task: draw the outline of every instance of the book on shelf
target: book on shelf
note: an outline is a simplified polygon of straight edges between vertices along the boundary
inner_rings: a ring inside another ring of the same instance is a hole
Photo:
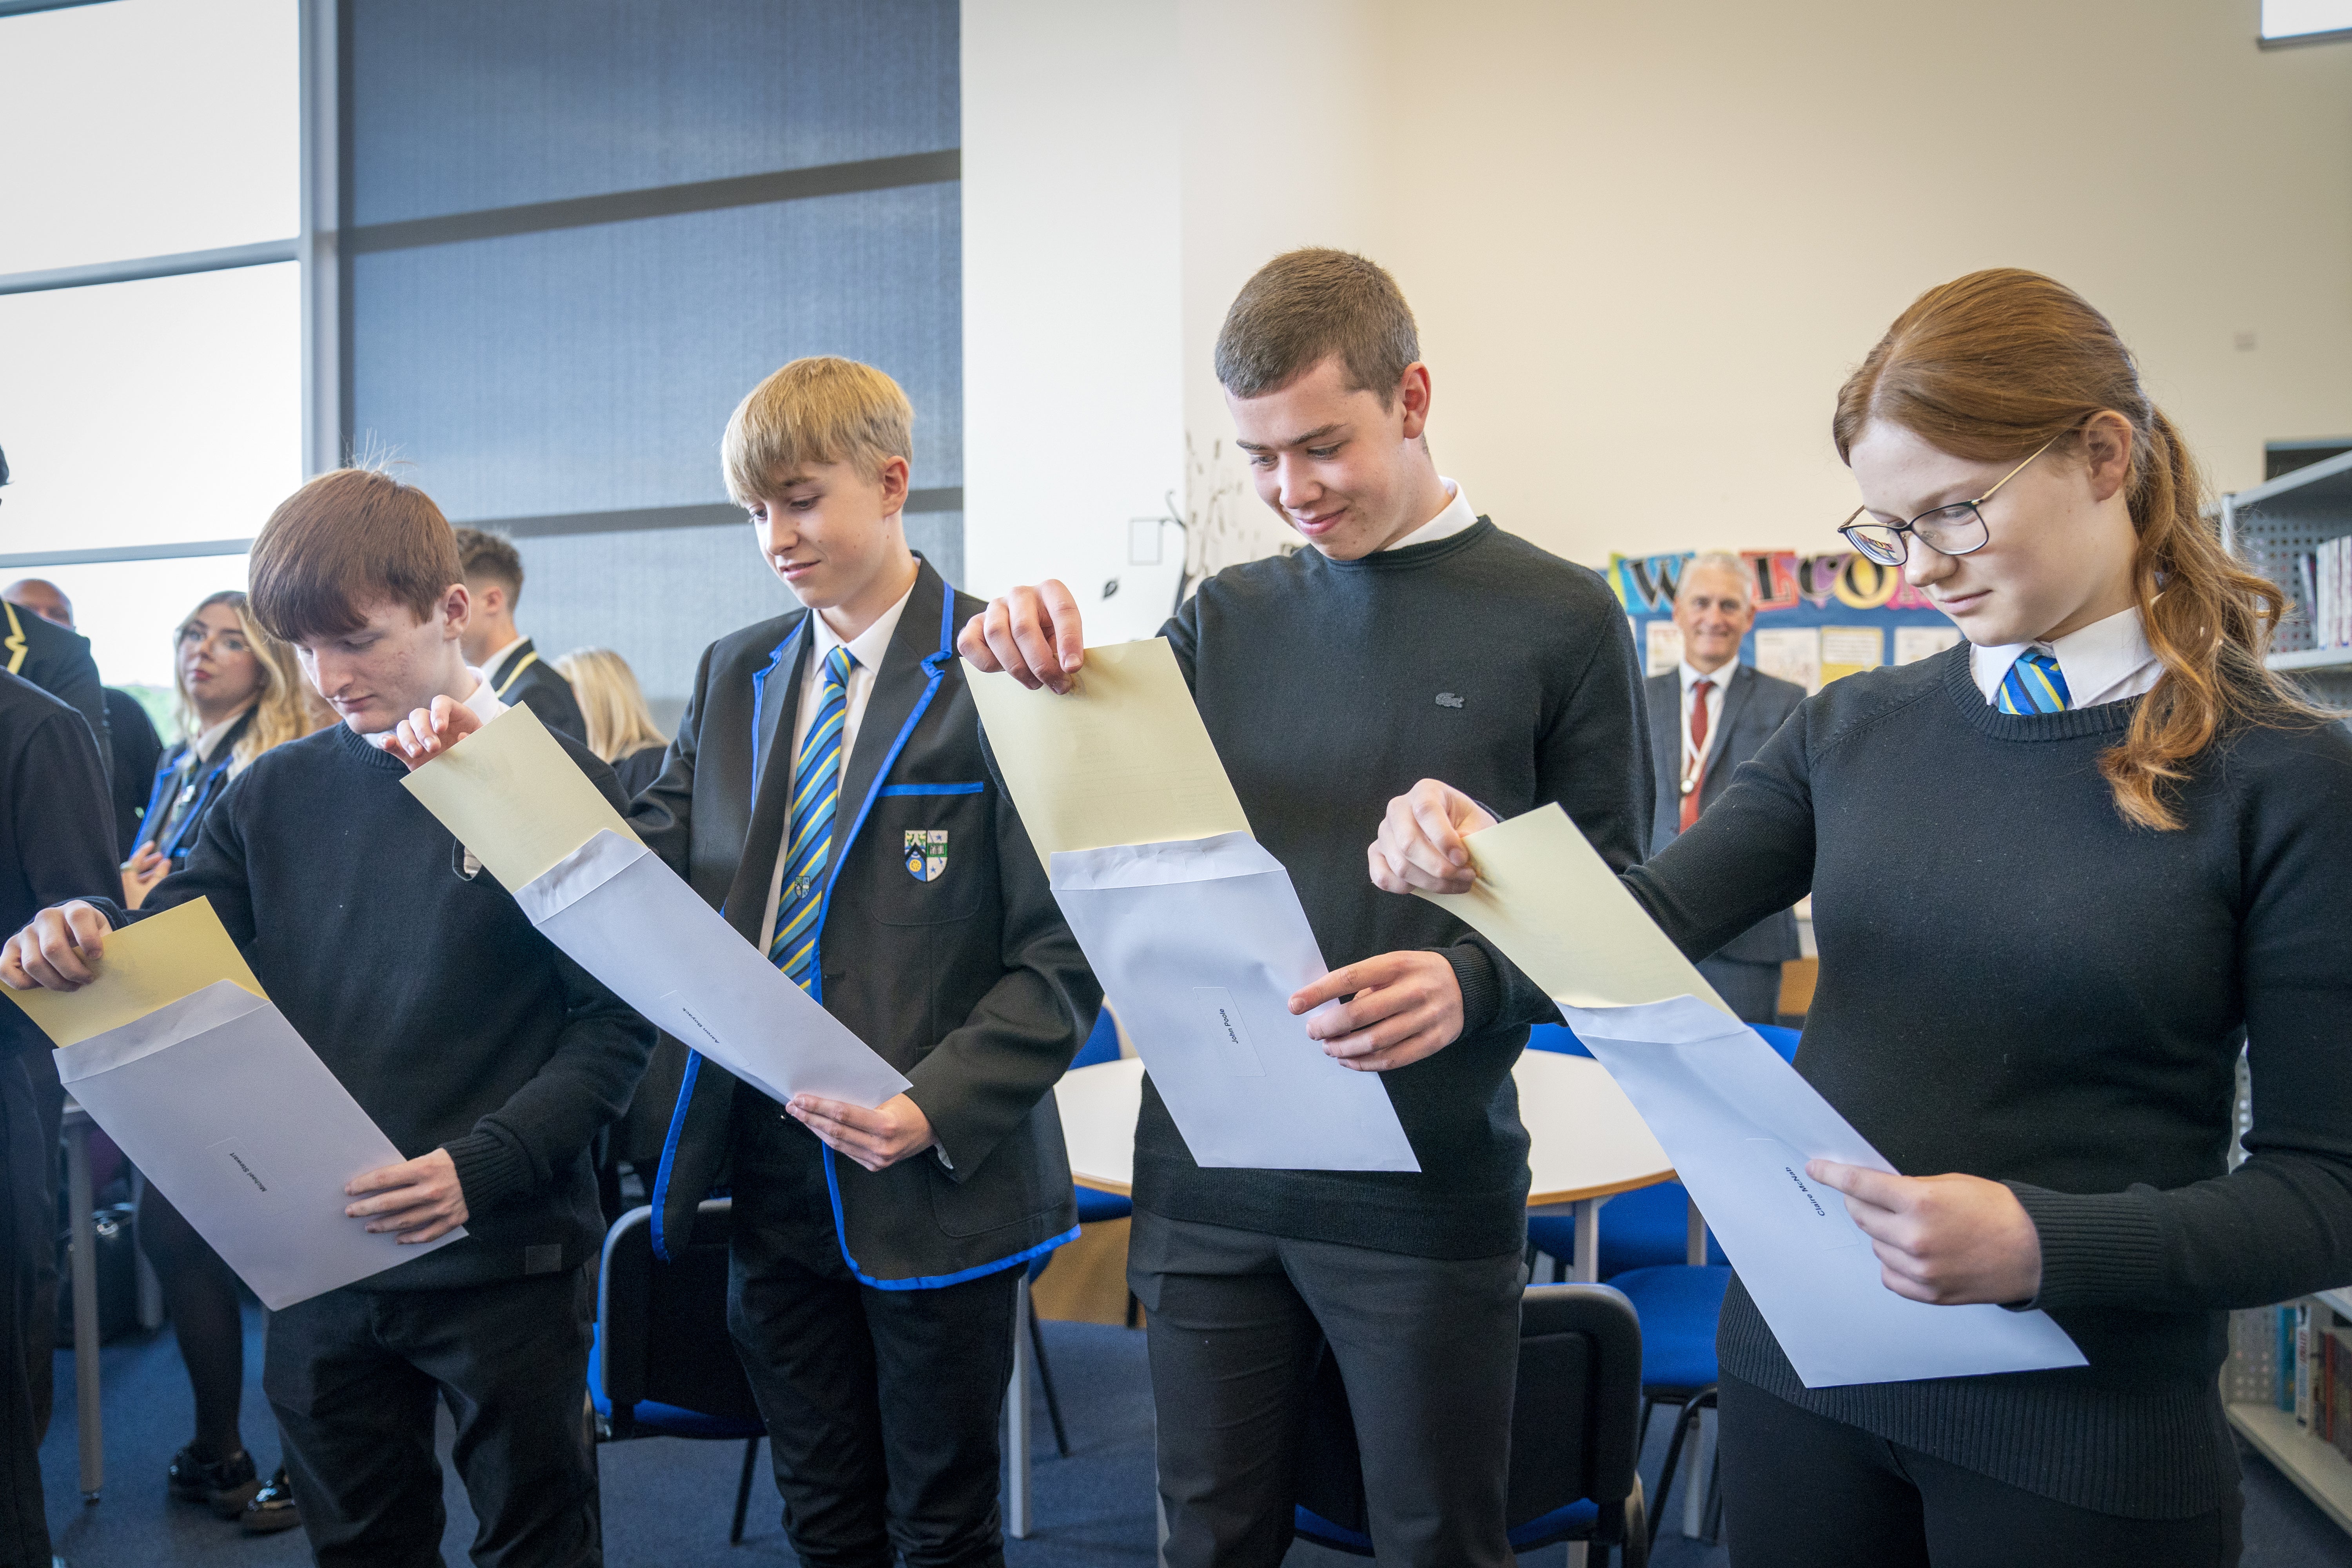
[[[2221,1394],[2226,1404],[2272,1406],[2294,1419],[2297,1425],[2352,1460],[2352,1317],[2338,1313],[2326,1301],[2305,1300],[2273,1307],[2238,1310],[2229,1315],[2228,1354],[2221,1374]]]

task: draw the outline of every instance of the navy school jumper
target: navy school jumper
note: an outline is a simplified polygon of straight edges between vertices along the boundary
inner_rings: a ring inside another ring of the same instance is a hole
[[[1055,905],[1039,859],[990,763],[954,645],[955,628],[984,605],[956,594],[919,557],[919,574],[886,655],[845,769],[818,921],[816,1000],[907,1077],[945,1152],[924,1152],[877,1173],[822,1150],[836,1234],[845,1263],[863,1284],[887,1289],[936,1289],[1027,1262],[1077,1236],[1072,1184],[1051,1088],[1092,1027],[1101,992]],[[633,805],[631,826],[748,941],[757,943],[789,811],[793,741],[811,612],[801,610],[734,632],[709,647],[661,775]],[[696,1204],[726,1179],[734,1096],[753,1091],[698,1053],[690,1055],[652,1194],[655,1248],[667,1258],[669,1238],[689,1234]]]

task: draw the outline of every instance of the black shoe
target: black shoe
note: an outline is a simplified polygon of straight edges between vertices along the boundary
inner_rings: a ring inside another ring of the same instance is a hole
[[[256,1467],[248,1453],[240,1449],[220,1459],[200,1463],[190,1448],[184,1447],[173,1457],[167,1474],[169,1494],[175,1499],[205,1504],[224,1519],[236,1519],[260,1489]]]
[[[243,1512],[243,1530],[248,1534],[274,1533],[299,1527],[300,1519],[286,1467],[281,1463],[266,1487],[260,1489],[245,1507]]]

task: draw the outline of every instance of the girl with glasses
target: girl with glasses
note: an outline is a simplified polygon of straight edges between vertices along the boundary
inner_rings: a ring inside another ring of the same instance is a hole
[[[1796,1066],[1906,1177],[1814,1161],[1872,1240],[1885,1288],[1920,1302],[2042,1308],[2074,1338],[2086,1368],[1808,1390],[1735,1279],[1719,1325],[1722,1483],[1733,1560],[1743,1568],[1844,1563],[1903,1565],[2028,1562],[2208,1568],[2239,1560],[2239,1472],[2217,1387],[2227,1313],[2352,1280],[2352,739],[2263,667],[2284,595],[2229,556],[2200,511],[2198,468],[2110,323],[2073,291],[2035,273],[1999,268],[1933,289],[1901,315],[1840,392],[1831,427],[1864,500],[1849,534],[1949,614],[1968,640],[1937,658],[1838,680],[1803,705],[1690,831],[1624,880],[1661,927],[1695,960],[1768,912],[1813,891],[1822,971]],[[1447,785],[1428,780],[1392,804],[1372,855],[1381,887],[1465,890],[1459,839],[1490,819]],[[2235,1063],[2244,1045],[2255,1089],[2243,1163],[2230,1169]]]

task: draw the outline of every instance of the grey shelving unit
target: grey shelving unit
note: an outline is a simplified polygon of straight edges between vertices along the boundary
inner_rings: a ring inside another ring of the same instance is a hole
[[[2254,570],[2282,586],[2291,605],[2279,628],[2269,660],[2272,668],[2291,674],[2320,701],[2352,709],[2352,648],[2314,648],[2311,606],[2305,604],[2297,559],[2325,541],[2352,533],[2352,452],[2345,452],[2222,498],[2217,511],[2224,542]]]

